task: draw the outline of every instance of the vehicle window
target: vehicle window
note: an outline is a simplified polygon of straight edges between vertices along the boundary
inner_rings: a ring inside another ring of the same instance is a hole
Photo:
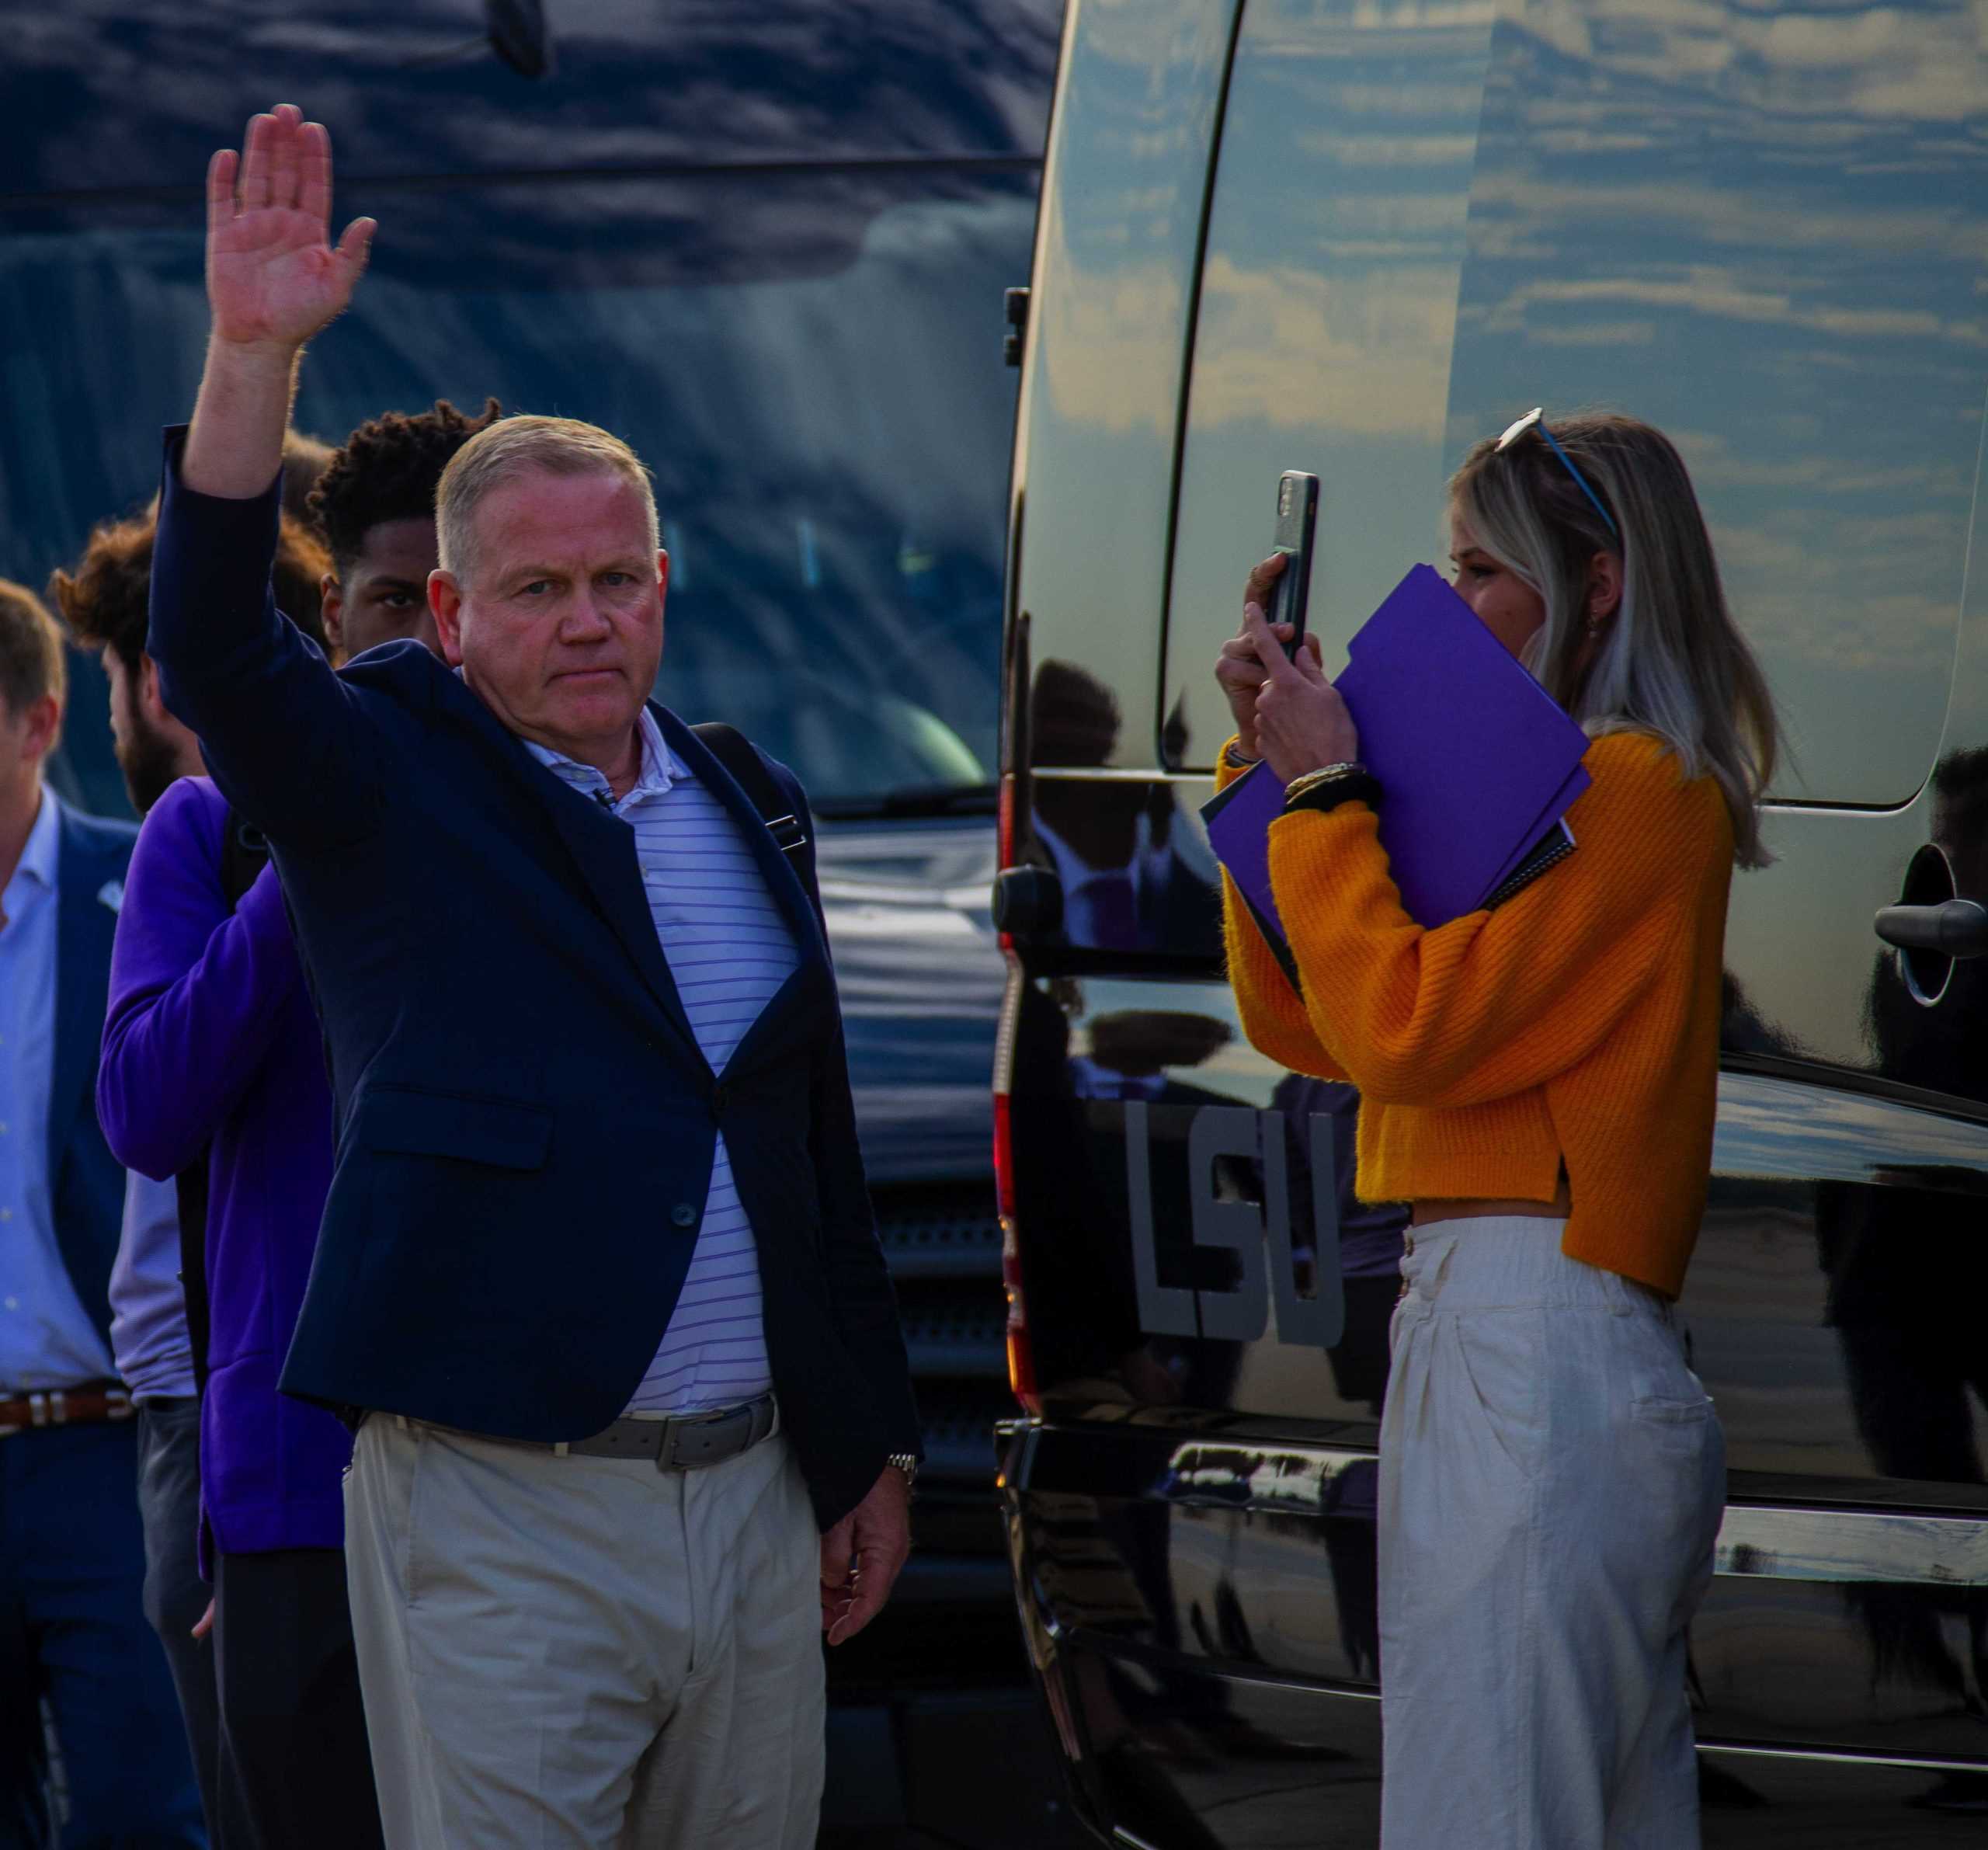
[[[1341,640],[1415,558],[1439,559],[1441,482],[1471,442],[1528,409],[1604,404],[1634,412],[1674,435],[1694,473],[1737,616],[1762,653],[1795,749],[1780,794],[1793,799],[1885,805],[1909,798],[1930,770],[1948,695],[1987,384],[1988,40],[1966,2],[1798,12],[1734,5],[1607,13],[1583,5],[1503,5],[1489,37],[1478,127],[1468,27],[1403,25],[1409,11],[1253,0],[1228,112],[1183,477],[1169,673],[1190,698],[1198,763],[1222,731],[1205,663],[1232,610],[1241,567],[1264,549],[1271,481],[1282,468],[1315,468],[1325,479],[1315,603],[1330,641]],[[1282,220],[1290,250],[1279,256],[1263,220]]]
[[[1236,628],[1244,576],[1269,549],[1279,472],[1305,468],[1322,477],[1311,620],[1335,663],[1340,646],[1413,562],[1435,558],[1446,450],[1445,415],[1470,184],[1490,33],[1489,14],[1472,7],[1374,8],[1353,0],[1248,0],[1234,61],[1208,236],[1183,454],[1170,608],[1166,706],[1180,701],[1187,736],[1178,762],[1208,765],[1230,726],[1211,672],[1218,642]]]
[[[673,571],[660,696],[690,721],[725,718],[793,766],[816,798],[857,808],[899,790],[985,785],[995,759],[1005,482],[1015,377],[999,363],[999,290],[1026,273],[1034,211],[1033,174],[912,172],[349,189],[342,208],[381,218],[374,263],[351,311],[308,358],[296,422],[335,442],[363,417],[447,397],[470,409],[494,392],[508,409],[584,417],[624,434],[652,467]],[[0,572],[36,584],[79,548],[94,520],[143,501],[155,482],[159,426],[188,415],[205,329],[197,209],[163,229],[155,222],[22,214],[0,249],[0,350],[11,415],[0,427]],[[96,807],[120,806],[99,705],[85,697],[71,724],[70,774]]]
[[[1614,402],[1672,433],[1687,457],[1712,528],[1733,609],[1760,652],[1795,748],[1781,794],[1811,800],[1885,805],[1910,798],[1931,770],[1947,704],[1988,378],[1988,29],[1968,0],[1767,12],[1743,5],[1600,18],[1555,6],[1500,23],[1485,108],[1451,398],[1451,450],[1534,405]]]

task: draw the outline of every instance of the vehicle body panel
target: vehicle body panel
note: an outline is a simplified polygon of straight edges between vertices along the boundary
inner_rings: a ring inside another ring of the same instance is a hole
[[[1352,1193],[1348,1089],[1287,1073],[1248,1047],[1220,970],[1217,875],[1197,815],[1227,720],[1210,673],[1287,468],[1322,478],[1312,625],[1333,653],[1410,563],[1442,558],[1442,485],[1469,443],[1528,410],[1606,399],[1670,431],[1693,471],[1738,618],[1764,658],[1792,741],[1764,828],[1773,864],[1734,882],[1714,1177],[1680,1317],[1727,1435],[1730,1494],[1715,1586],[1691,1636],[1708,1843],[1947,1845],[1979,1830],[1988,1772],[1988,979],[1983,965],[1893,953],[1872,925],[1933,857],[1960,895],[1988,902],[1988,621],[1980,570],[1988,200],[1988,48],[1972,12],[1944,4],[1830,18],[1715,5],[1683,21],[1588,7],[1374,10],[1329,0],[1253,0],[1170,12],[1173,52],[1152,50],[1117,8],[1079,0],[1071,11],[1036,262],[1036,326],[1086,325],[1146,358],[1121,423],[1052,386],[1047,343],[1030,351],[1011,504],[1007,757],[1013,864],[1054,875],[1062,916],[1015,934],[998,1084],[1010,1129],[1014,1302],[1040,1410],[1010,1431],[1003,1476],[1022,1620],[1086,1817],[1135,1845],[1371,1844],[1378,1827],[1378,1728],[1372,1508],[1392,1286],[1388,1216]],[[1090,153],[1124,111],[1086,97],[1086,73],[1145,57],[1146,96],[1191,95],[1171,137],[1119,137],[1108,169]],[[1070,266],[1049,228],[1108,200],[1121,207],[1110,256]],[[1198,241],[1127,203],[1192,193],[1187,143],[1204,151],[1207,211]],[[1162,304],[1177,347],[1137,345]]]

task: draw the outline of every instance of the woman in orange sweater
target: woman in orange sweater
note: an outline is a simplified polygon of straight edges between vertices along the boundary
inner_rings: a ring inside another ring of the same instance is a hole
[[[1685,1629],[1708,1581],[1724,1495],[1723,1444],[1711,1403],[1687,1365],[1672,1316],[1705,1200],[1715,1108],[1723,936],[1731,869],[1762,860],[1757,805],[1772,764],[1777,729],[1764,679],[1727,610],[1710,543],[1682,460],[1659,431],[1618,416],[1571,419],[1549,431],[1537,414],[1470,450],[1448,490],[1456,587],[1482,622],[1589,732],[1591,784],[1567,815],[1575,850],[1501,904],[1426,930],[1404,913],[1377,833],[1387,797],[1360,765],[1357,730],[1311,646],[1288,662],[1261,608],[1283,562],[1267,561],[1248,581],[1243,627],[1217,666],[1238,725],[1219,774],[1225,785],[1261,756],[1288,791],[1269,846],[1271,882],[1302,983],[1295,989],[1225,881],[1229,972],[1252,1042],[1288,1067],[1360,1087],[1359,1193],[1413,1204],[1382,1429],[1380,1536],[1384,1850],[1682,1850],[1698,1842],[1695,1761],[1685,1686]]]

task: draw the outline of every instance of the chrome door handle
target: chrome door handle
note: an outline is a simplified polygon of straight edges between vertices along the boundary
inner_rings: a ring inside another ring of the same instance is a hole
[[[1954,898],[1935,905],[1896,905],[1881,909],[1876,915],[1874,930],[1885,943],[1903,950],[1928,952],[1958,960],[1988,955],[1988,908],[1973,900]]]

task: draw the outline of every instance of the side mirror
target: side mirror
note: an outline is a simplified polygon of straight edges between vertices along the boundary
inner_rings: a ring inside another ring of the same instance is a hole
[[[1054,872],[1035,867],[1016,867],[1002,870],[995,878],[992,901],[992,922],[997,931],[1010,936],[1025,937],[1055,932],[1062,926],[1063,898],[1060,879]]]

